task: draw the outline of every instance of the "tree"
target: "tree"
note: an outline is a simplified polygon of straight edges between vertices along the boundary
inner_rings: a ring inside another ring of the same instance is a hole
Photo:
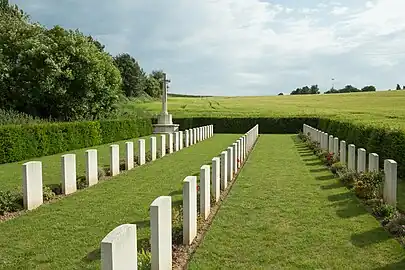
[[[279,96],[284,95],[282,92],[277,95]]]
[[[162,94],[162,88],[158,80],[156,80],[151,74],[147,77],[146,82],[146,86],[145,91],[149,96],[154,97],[160,97]]]
[[[116,66],[119,70],[123,81],[123,86],[122,84],[123,91],[127,97],[133,97],[140,96],[144,91],[146,87],[146,75],[142,68],[140,67],[138,63],[133,57],[126,53],[114,57],[114,61]]]
[[[48,30],[38,24],[30,24],[24,16],[14,16],[22,13],[0,14],[0,56],[2,60],[0,82],[0,109],[11,109],[45,118],[51,117],[61,120],[94,119],[109,115],[114,109],[114,105],[117,101],[121,85],[121,79],[119,71],[113,64],[113,59],[106,53],[100,51],[98,47],[79,31],[66,30],[59,26]]]
[[[99,41],[95,40],[92,36],[88,36],[89,41],[93,43],[95,43],[93,44],[97,46],[96,47],[102,52],[104,52],[105,46],[106,45],[101,44]]]
[[[401,90],[401,86],[398,84],[397,83],[396,90]]]
[[[301,88],[297,88],[297,89],[291,92],[291,95],[295,95],[310,94],[320,94],[319,88],[318,85],[312,85],[311,87],[305,86]]]
[[[366,86],[362,88],[361,91],[364,92],[371,92],[376,91],[376,90],[375,86]]]

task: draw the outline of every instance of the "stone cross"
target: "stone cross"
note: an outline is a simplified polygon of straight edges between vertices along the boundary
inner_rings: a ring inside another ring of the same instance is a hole
[[[167,100],[167,95],[168,97],[167,90],[167,83],[170,83],[170,80],[167,79],[166,74],[167,73],[163,73],[163,86],[162,103],[162,114],[168,115]]]

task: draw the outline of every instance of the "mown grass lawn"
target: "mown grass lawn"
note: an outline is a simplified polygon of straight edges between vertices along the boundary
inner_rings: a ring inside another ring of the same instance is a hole
[[[48,156],[40,157],[18,162],[4,164],[0,164],[0,191],[13,190],[22,190],[22,164],[28,161],[42,161],[43,179],[43,185],[57,184],[61,183],[61,156],[69,153],[76,154],[77,176],[85,176],[85,151],[89,149],[98,149],[98,164],[101,169],[104,166],[109,166],[110,150],[109,146],[113,144],[118,144],[120,148],[120,159],[124,159],[125,155],[125,142],[132,141],[134,142],[134,154],[138,154],[138,139],[146,139],[145,145],[147,153],[150,149],[150,138],[153,135],[139,138],[129,139],[112,143],[81,149],[71,151]],[[157,142],[159,146],[160,140],[160,135],[158,135]]]
[[[210,164],[213,157],[217,156],[231,143],[240,136],[229,134],[225,135],[217,135],[202,142],[166,157],[147,164],[86,189],[80,191],[59,201],[46,205],[15,219],[0,223],[0,269],[100,269],[100,243],[104,236],[118,225],[126,223],[135,223],[138,227],[138,243],[149,241],[150,234],[149,221],[149,207],[153,200],[160,196],[172,195],[173,204],[182,200],[182,182],[186,176],[198,174],[203,164]]]
[[[405,251],[360,204],[353,194],[340,184],[312,153],[301,144],[294,141],[294,137],[290,135],[261,135],[255,148],[239,176],[229,195],[221,207],[201,245],[197,250],[189,265],[189,269],[401,269],[405,269]]]

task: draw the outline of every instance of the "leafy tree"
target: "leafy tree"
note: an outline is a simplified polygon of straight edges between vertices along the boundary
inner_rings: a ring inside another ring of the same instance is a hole
[[[401,90],[401,86],[398,84],[397,83],[396,90]]]
[[[21,16],[22,12],[13,12],[18,9],[13,9],[14,11],[7,14],[3,12],[0,17],[0,55],[1,61],[0,86],[2,90],[0,94],[0,108],[11,109],[41,117],[50,117],[62,120],[74,120],[86,118],[97,118],[105,116],[112,112],[120,91],[121,79],[118,69],[114,66],[112,58],[106,53],[101,52],[98,47],[79,31],[68,31],[58,26],[48,30],[39,25],[28,22],[26,17]]]
[[[305,86],[301,88],[297,88],[297,89],[291,92],[291,95],[295,95],[310,94],[320,94],[319,88],[318,85],[312,85],[311,87]]]
[[[149,75],[146,80],[146,86],[145,91],[149,96],[154,97],[160,97],[162,94],[162,88],[158,80],[157,80],[151,75]]]
[[[123,87],[123,91],[127,97],[133,97],[140,96],[145,89],[146,85],[145,84],[147,79],[145,73],[136,60],[128,54],[124,53],[114,57],[114,61],[121,74],[123,82],[122,89]]]
[[[279,96],[284,95],[281,91],[278,95]]]
[[[151,72],[151,76],[157,80],[160,84],[162,84],[164,79],[164,74],[163,70],[154,70]]]
[[[374,86],[366,86],[362,88],[361,91],[364,92],[371,92],[376,91],[376,87]]]
[[[92,36],[88,36],[89,41],[93,43],[95,43],[93,44],[97,46],[96,47],[102,52],[104,52],[105,46],[106,45],[101,44],[99,41],[95,40]]]

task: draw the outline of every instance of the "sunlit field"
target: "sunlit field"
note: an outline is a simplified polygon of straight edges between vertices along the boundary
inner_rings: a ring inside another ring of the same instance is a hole
[[[201,98],[191,97],[170,97],[168,101],[169,112],[173,114],[173,118],[188,117],[264,117],[291,116],[307,116],[330,117],[355,121],[376,125],[387,125],[392,128],[400,128],[405,130],[405,91],[382,91],[378,92],[319,95],[273,96],[245,97],[205,97]],[[158,114],[161,110],[161,103],[158,99],[157,101],[142,103],[128,103],[122,106],[122,110],[130,111],[136,108],[146,110],[154,114]]]

